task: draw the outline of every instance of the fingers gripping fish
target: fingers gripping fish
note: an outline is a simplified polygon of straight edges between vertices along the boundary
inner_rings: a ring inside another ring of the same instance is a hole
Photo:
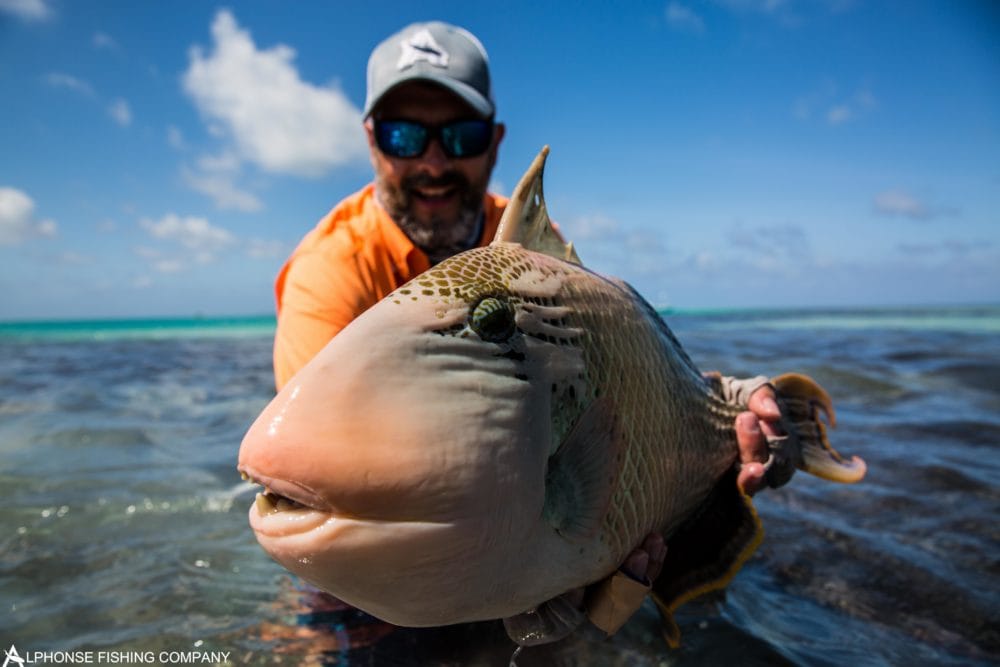
[[[541,194],[545,148],[516,189],[492,244],[447,259],[383,299],[347,327],[286,385],[252,425],[240,448],[239,470],[267,488],[250,510],[250,523],[262,547],[286,568],[350,604],[399,626],[432,626],[514,616],[609,576],[649,532],[661,532],[668,540],[667,561],[651,592],[664,616],[666,635],[674,644],[680,637],[671,615],[680,604],[698,594],[725,586],[761,540],[761,526],[750,500],[736,485],[738,451],[733,422],[743,408],[723,400],[697,369],[657,312],[626,283],[590,272],[553,229]],[[840,482],[856,482],[866,474],[863,460],[842,458],[828,443],[822,415],[833,425],[831,399],[810,378],[792,374],[774,380],[788,437],[773,441],[769,480],[784,484],[797,468]]]

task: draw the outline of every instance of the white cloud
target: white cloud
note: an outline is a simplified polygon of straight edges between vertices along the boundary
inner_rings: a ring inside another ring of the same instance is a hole
[[[978,239],[974,241],[953,238],[932,242],[914,242],[908,241],[897,243],[897,248],[902,255],[907,258],[912,258],[916,256],[933,259],[937,259],[950,257],[954,259],[973,258],[978,255],[992,254],[996,244],[984,239]]]
[[[832,125],[840,125],[852,119],[854,115],[851,109],[848,105],[838,105],[831,108],[827,113],[827,121]]]
[[[165,243],[165,248],[144,246],[135,247],[134,252],[147,263],[149,267],[159,273],[178,273],[192,263],[207,264],[214,262],[216,253],[237,243],[236,237],[227,230],[211,225],[206,218],[191,216],[182,217],[176,214],[170,213],[157,220],[146,218],[140,220],[140,226],[147,231],[152,238]]]
[[[317,177],[337,166],[364,160],[367,152],[361,125],[361,113],[335,85],[317,86],[302,80],[294,65],[295,53],[291,47],[280,44],[268,49],[258,49],[247,30],[241,29],[232,13],[223,9],[216,16],[211,28],[214,44],[210,53],[197,46],[190,49],[190,66],[183,76],[183,87],[210,126],[221,128],[239,156],[267,171]]]
[[[51,220],[37,218],[35,214],[35,205],[33,200],[25,193],[17,189],[9,187],[0,187],[0,245],[16,245],[35,237],[52,237],[56,235],[57,229],[56,223]]]
[[[743,267],[759,276],[768,274],[795,275],[808,266],[813,265],[819,260],[814,256],[808,236],[803,226],[792,223],[778,223],[747,226],[739,222],[727,229],[726,238],[730,250],[716,263],[710,266],[694,261],[694,266],[705,271],[720,270],[726,266]]]
[[[95,92],[92,86],[87,82],[76,77],[64,73],[56,72],[51,72],[45,76],[45,82],[50,86],[56,88],[62,88],[88,96],[94,96]]]
[[[176,273],[182,271],[185,266],[181,260],[174,258],[168,258],[166,259],[161,259],[153,262],[152,267],[157,271],[161,273]]]
[[[759,13],[769,15],[776,15],[791,8],[789,0],[716,0],[716,3],[736,12],[746,12]]]
[[[44,82],[51,87],[68,90],[101,102],[100,97],[90,83],[77,77],[61,72],[50,72],[44,78]],[[132,111],[128,102],[122,98],[116,98],[107,104],[107,112],[116,123],[124,127],[129,126],[133,119]]]
[[[913,196],[901,190],[889,190],[876,195],[873,203],[876,211],[883,214],[902,216],[918,219],[927,218],[929,214],[927,207]]]
[[[219,250],[235,242],[235,237],[228,231],[222,228],[211,225],[206,218],[192,216],[182,217],[172,213],[164,216],[158,221],[145,218],[140,221],[140,226],[146,230],[150,235],[159,240],[175,242],[192,251],[207,252]]]
[[[584,240],[610,240],[618,233],[620,226],[619,222],[615,219],[601,214],[585,216],[574,219],[572,226],[573,234],[575,239]]]
[[[867,110],[874,109],[877,105],[877,101],[873,93],[868,88],[862,88],[855,94],[854,99],[855,104],[862,109]]]
[[[75,252],[75,251],[68,250],[57,254],[55,257],[55,261],[62,265],[74,266],[91,264],[95,261],[92,257]]]
[[[743,11],[755,11],[763,13],[773,13],[789,3],[785,0],[719,0],[719,3],[734,10]]]
[[[291,249],[284,243],[280,241],[252,238],[247,241],[246,246],[246,255],[255,259],[275,259],[287,257]]]
[[[877,99],[868,87],[861,87],[853,95],[844,95],[838,91],[837,85],[831,81],[826,81],[816,90],[800,97],[793,102],[793,114],[798,120],[806,121],[815,116],[821,116],[830,126],[838,126],[858,120],[878,107]]]
[[[232,210],[250,213],[260,210],[265,206],[256,195],[239,187],[233,175],[224,173],[212,174],[199,173],[186,169],[181,172],[184,180],[195,192],[199,192],[208,197],[222,210]]]
[[[678,2],[672,0],[666,7],[666,18],[668,23],[673,27],[684,30],[688,30],[699,33],[704,32],[705,28],[704,20],[690,8]]]
[[[138,246],[134,248],[135,254],[144,259],[149,260],[154,260],[159,258],[163,254],[159,250],[146,246]]]
[[[224,210],[238,210],[246,212],[253,212],[263,209],[263,204],[257,196],[237,184],[241,169],[241,165],[238,158],[231,154],[224,154],[217,156],[202,156],[198,161],[197,168],[183,167],[181,171],[182,178],[188,186],[212,199],[217,207]]]
[[[167,144],[176,150],[187,150],[187,145],[181,130],[175,126],[172,125],[167,128]]]
[[[798,0],[713,0],[715,4],[737,14],[758,14],[774,21],[786,28],[796,28],[825,14],[837,15],[851,11],[858,4],[856,0],[809,0],[805,2]]]
[[[129,105],[125,99],[118,98],[108,107],[108,111],[112,118],[121,126],[126,127],[130,125],[132,121],[132,113]]]
[[[205,172],[220,173],[234,173],[239,171],[242,166],[240,160],[236,154],[230,151],[225,151],[216,155],[204,154],[197,160],[197,165],[200,170]]]
[[[829,104],[829,101],[835,97],[837,93],[837,86],[832,80],[825,80],[817,89],[798,97],[793,104],[793,114],[797,119],[805,121],[810,119],[819,107]]]
[[[809,260],[812,254],[808,237],[804,229],[799,225],[790,223],[778,224],[765,224],[749,228],[739,223],[728,230],[728,242],[733,249],[748,256],[757,257],[764,255],[779,255],[786,259]]]
[[[559,228],[567,240],[572,242],[585,266],[601,273],[621,277],[631,282],[644,275],[650,275],[659,271],[668,255],[660,231],[643,228],[626,228],[615,218],[601,214],[594,214],[569,220]]]
[[[720,262],[716,254],[708,250],[701,250],[693,255],[690,260],[699,270],[708,271],[714,271],[720,269]]]
[[[877,102],[870,90],[862,88],[847,100],[836,104],[829,109],[826,117],[829,124],[834,126],[858,119],[868,112],[876,108]]]
[[[193,265],[215,263],[220,252],[226,251],[230,255],[239,252],[252,259],[274,260],[284,258],[291,249],[281,241],[253,238],[243,241],[227,230],[213,225],[206,218],[194,216],[180,216],[170,212],[157,220],[142,218],[138,224],[158,243],[134,246],[133,251],[152,270],[160,274],[178,273]]]
[[[54,14],[46,0],[0,0],[0,12],[13,15],[23,20],[32,21],[41,21],[49,18]]]
[[[106,33],[98,31],[93,34],[92,41],[93,46],[98,49],[116,50],[118,49],[118,45],[116,41]]]

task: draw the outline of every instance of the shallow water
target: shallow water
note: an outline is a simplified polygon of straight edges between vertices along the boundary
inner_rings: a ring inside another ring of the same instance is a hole
[[[495,623],[420,631],[392,628],[307,591],[257,547],[245,519],[252,492],[235,473],[236,452],[245,429],[271,396],[270,320],[0,326],[0,644],[26,651],[227,651],[230,664],[461,664],[506,665],[514,648]],[[725,599],[695,605],[680,616],[685,647],[670,653],[658,637],[655,612],[647,606],[610,642],[588,631],[549,647],[525,649],[517,664],[762,665],[968,665],[997,663],[1000,653],[1000,308],[926,310],[669,314],[666,319],[700,367],[741,375],[799,370],[817,378],[836,400],[838,425],[831,437],[839,451],[864,456],[870,472],[861,485],[840,486],[798,475],[784,489],[759,493],[756,501],[767,531],[764,544],[731,585]]]

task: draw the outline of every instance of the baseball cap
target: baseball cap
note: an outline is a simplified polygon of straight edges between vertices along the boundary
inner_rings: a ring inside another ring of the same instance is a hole
[[[367,118],[381,99],[392,89],[403,83],[416,80],[430,81],[446,88],[457,95],[484,117],[492,117],[495,111],[486,51],[478,39],[466,30],[440,21],[411,24],[382,42],[374,49],[369,59],[367,71],[367,95],[363,114]]]

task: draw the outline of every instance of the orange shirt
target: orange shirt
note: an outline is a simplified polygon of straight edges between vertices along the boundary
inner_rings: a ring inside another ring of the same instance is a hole
[[[337,204],[303,239],[279,272],[275,285],[277,304],[278,323],[274,344],[274,369],[278,390],[346,325],[395,289],[431,267],[429,260],[410,240],[375,199],[373,183]],[[507,199],[488,193],[484,200],[485,223],[478,245],[486,245],[492,240]]]

